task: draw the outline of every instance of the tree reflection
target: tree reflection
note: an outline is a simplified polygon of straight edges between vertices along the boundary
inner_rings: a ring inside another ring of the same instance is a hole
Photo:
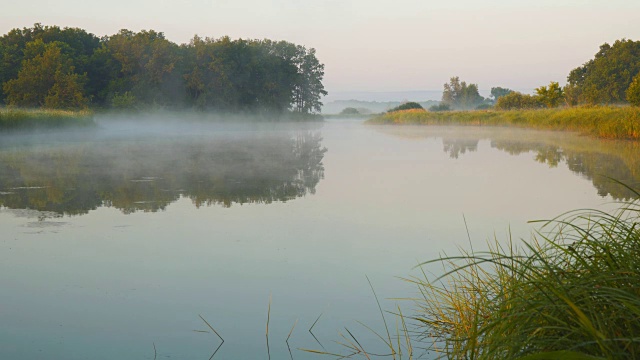
[[[535,152],[535,160],[551,167],[555,167],[564,162],[571,171],[591,181],[601,197],[609,195],[616,200],[626,200],[638,198],[637,194],[626,187],[611,180],[615,179],[631,187],[640,185],[640,164],[636,158],[640,148],[640,144],[633,142],[611,142],[583,138],[576,142],[552,144],[538,141],[496,140],[491,141],[492,147],[514,154],[531,151]]]
[[[617,141],[596,139],[564,132],[539,131],[514,128],[470,127],[425,127],[421,128],[411,127],[377,127],[380,131],[407,138],[441,138],[443,143],[443,150],[454,160],[468,152],[477,151],[480,140],[489,140],[491,147],[513,155],[533,153],[535,161],[554,167],[564,164],[573,172],[591,181],[600,196],[610,196],[617,200],[626,200],[638,198],[637,193],[610,179],[615,179],[633,188],[640,189],[640,141]]]
[[[250,136],[203,136],[185,139],[133,139],[37,147],[33,148],[0,150],[0,206],[15,209],[29,209],[66,214],[82,214],[102,206],[113,207],[127,213],[142,211],[153,212],[164,209],[181,197],[189,198],[195,206],[221,205],[228,208],[234,204],[255,203],[267,203],[290,200],[315,192],[315,188],[324,175],[323,159],[326,149],[322,147],[320,134],[314,130],[292,133],[265,134]]]
[[[450,157],[457,159],[461,155],[467,152],[473,152],[477,150],[479,139],[473,139],[443,138],[444,151],[449,154]]]

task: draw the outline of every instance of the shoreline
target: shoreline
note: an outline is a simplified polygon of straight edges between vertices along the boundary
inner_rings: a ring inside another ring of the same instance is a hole
[[[96,125],[94,119],[95,112],[88,110],[56,110],[40,109],[0,108],[0,131],[23,130],[49,129],[87,127]]]
[[[433,112],[422,110],[408,110],[382,114],[367,120],[365,124],[394,125],[451,125],[474,126],[510,126],[546,130],[574,131],[586,135],[607,139],[640,140],[640,107],[606,107],[581,107],[527,110],[510,110],[506,111],[492,110]]]

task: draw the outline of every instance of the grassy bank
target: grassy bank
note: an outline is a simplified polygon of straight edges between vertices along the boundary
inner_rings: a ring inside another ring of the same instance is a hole
[[[540,230],[528,241],[492,242],[487,251],[463,251],[457,256],[447,256],[420,264],[421,269],[435,264],[441,269],[436,275],[423,271],[420,276],[406,279],[418,288],[419,297],[411,299],[415,307],[412,315],[402,314],[399,307],[388,312],[396,315],[396,324],[387,321],[380,308],[385,331],[376,332],[366,325],[362,325],[376,336],[390,359],[418,359],[425,350],[432,358],[464,360],[472,359],[503,360],[587,360],[640,359],[640,202],[627,202],[611,213],[595,210],[581,210],[570,212],[550,221],[542,221]],[[365,349],[348,329],[337,342],[346,351],[342,353],[314,350],[305,350],[342,359],[347,358],[371,359],[371,349]]]
[[[92,112],[88,110],[72,111],[59,110],[29,109],[16,109],[0,108],[0,131],[18,129],[51,129],[69,127],[82,127],[94,125]]]
[[[450,257],[433,261],[444,264],[445,275],[435,278],[426,275],[412,280],[419,288],[422,297],[416,300],[418,309],[415,319],[419,321],[422,331],[419,338],[431,342],[429,346],[445,359],[640,359],[640,210],[637,203],[623,205],[619,212],[612,214],[595,211],[582,211],[571,213],[547,223],[533,239],[520,245],[495,243],[489,251],[465,253],[457,257]]]
[[[408,110],[382,114],[367,121],[370,124],[405,124],[428,125],[468,125],[515,126],[539,129],[575,131],[602,138],[640,140],[640,107],[577,107],[570,108],[500,111],[492,110],[437,112],[432,112],[421,110]]]

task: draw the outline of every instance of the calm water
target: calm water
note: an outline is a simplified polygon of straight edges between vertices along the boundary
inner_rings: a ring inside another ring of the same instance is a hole
[[[0,137],[0,359],[154,359],[154,343],[157,359],[208,359],[220,342],[198,316],[202,315],[226,340],[213,359],[266,359],[265,328],[271,294],[270,349],[272,359],[290,359],[285,340],[297,318],[298,322],[289,341],[294,359],[322,358],[296,349],[304,348],[342,351],[333,342],[346,327],[374,352],[381,349],[374,335],[356,323],[357,319],[380,331],[381,321],[366,275],[371,280],[385,308],[392,309],[398,301],[390,299],[416,295],[413,288],[396,277],[416,275],[413,265],[469,245],[465,218],[474,248],[482,248],[488,238],[506,239],[509,229],[515,238],[528,237],[533,228],[527,220],[548,219],[567,210],[584,207],[611,208],[611,201],[632,198],[632,193],[608,180],[604,174],[638,186],[640,178],[640,148],[637,143],[600,141],[568,134],[499,128],[455,127],[371,127],[356,121],[333,121],[311,125],[191,125],[185,130],[169,124],[136,126],[106,121],[101,130],[83,134]],[[321,346],[307,331],[321,313],[313,330]],[[409,312],[411,303],[399,302]]]

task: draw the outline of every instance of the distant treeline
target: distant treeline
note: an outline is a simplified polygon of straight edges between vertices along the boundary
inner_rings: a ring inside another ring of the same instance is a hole
[[[183,107],[232,112],[282,113],[288,111],[306,114],[319,112],[322,105],[320,97],[327,94],[323,87],[324,66],[316,57],[315,49],[283,41],[231,39],[227,36],[215,39],[196,36],[187,44],[178,45],[166,39],[163,33],[150,30],[137,32],[122,30],[115,35],[99,37],[82,29],[35,24],[32,28],[14,29],[0,37],[0,104],[28,107],[42,107],[54,109],[106,108]]]
[[[612,46],[607,43],[603,44],[593,58],[570,72],[567,78],[567,85],[563,87],[557,82],[550,81],[549,85],[536,88],[534,95],[520,93],[507,88],[497,87],[491,88],[491,98],[485,98],[479,95],[477,84],[468,84],[457,77],[452,77],[448,83],[444,84],[441,105],[429,107],[431,111],[486,109],[493,107],[499,110],[551,108],[560,106],[591,105],[624,105],[628,104],[640,106],[640,41],[623,39],[615,41]]]

